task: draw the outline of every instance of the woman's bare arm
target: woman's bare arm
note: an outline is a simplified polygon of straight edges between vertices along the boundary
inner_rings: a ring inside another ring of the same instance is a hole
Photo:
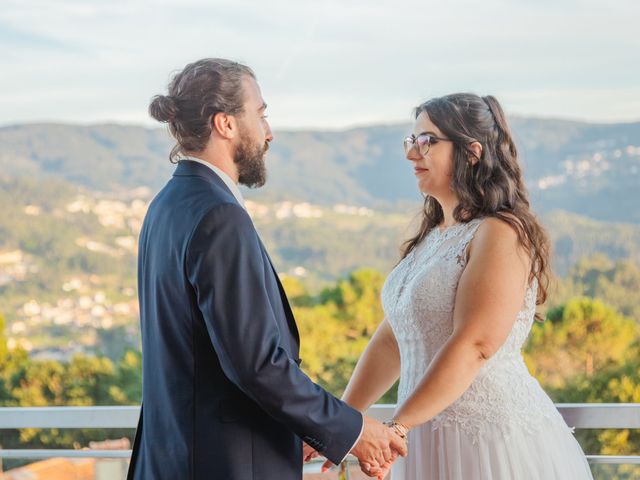
[[[358,361],[355,369],[342,398],[346,403],[363,412],[366,410],[391,388],[399,376],[400,368],[400,358],[398,346],[392,330],[386,319],[381,322],[362,355]]]

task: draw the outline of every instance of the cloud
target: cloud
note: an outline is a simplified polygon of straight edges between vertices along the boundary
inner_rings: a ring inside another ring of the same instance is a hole
[[[57,50],[62,51],[77,51],[76,47],[66,42],[60,41],[53,37],[37,33],[0,22],[0,50],[7,54],[22,54],[26,51],[42,51],[49,52]]]
[[[438,2],[410,1],[367,2],[363,0],[342,1],[277,0],[261,6],[249,0],[232,2],[193,0],[128,1],[68,0],[50,1],[6,0],[8,6],[0,11],[0,47],[3,54],[3,72],[0,83],[5,98],[13,98],[0,112],[0,125],[33,118],[100,119],[109,120],[136,119],[147,123],[146,107],[149,97],[164,90],[172,72],[200,57],[221,56],[249,63],[256,71],[272,114],[273,124],[285,127],[337,126],[391,119],[405,120],[410,107],[427,97],[461,90],[500,94],[520,113],[556,115],[560,109],[568,115],[594,119],[628,119],[639,75],[640,65],[632,60],[640,49],[640,39],[635,33],[640,4],[627,0],[606,4],[589,0],[527,2],[502,0]],[[593,102],[580,102],[584,91],[595,92]]]
[[[501,97],[506,108],[513,114],[523,114],[544,117],[566,118],[578,120],[607,122],[630,121],[638,120],[640,109],[640,87],[611,89],[606,88],[594,89],[578,89],[572,88],[517,92],[502,91]],[[602,112],[596,118],[591,112],[598,111]]]

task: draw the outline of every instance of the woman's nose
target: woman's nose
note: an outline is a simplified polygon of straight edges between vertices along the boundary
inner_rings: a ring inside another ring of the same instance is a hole
[[[415,161],[419,161],[422,157],[419,153],[415,147],[411,149],[407,152],[406,152],[405,156],[407,160],[415,162]]]

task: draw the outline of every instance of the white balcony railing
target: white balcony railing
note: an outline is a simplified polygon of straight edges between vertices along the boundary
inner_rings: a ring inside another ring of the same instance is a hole
[[[110,406],[108,407],[14,407],[0,408],[0,429],[41,428],[61,428],[68,429],[91,428],[136,428],[140,407],[130,406]],[[558,404],[557,407],[569,426],[579,429],[640,429],[640,404]],[[93,450],[89,449],[77,450],[52,449],[46,450],[22,449],[0,449],[0,458],[13,458],[36,459],[59,457],[122,458],[130,457],[130,450]],[[640,456],[614,456],[586,455],[591,464],[640,464]],[[382,421],[390,418],[395,408],[393,405],[375,405],[367,413],[372,417]],[[313,469],[314,465],[307,467]]]

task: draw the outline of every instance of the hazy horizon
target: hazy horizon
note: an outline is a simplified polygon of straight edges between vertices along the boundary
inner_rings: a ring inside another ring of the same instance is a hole
[[[109,120],[90,122],[67,121],[57,120],[34,120],[32,121],[0,124],[0,129],[26,126],[55,125],[82,127],[115,126],[122,127],[131,127],[149,129],[166,129],[167,125],[153,120],[153,123],[143,123]],[[282,126],[284,127],[274,127],[274,131],[279,132],[305,132],[309,131],[320,132],[343,132],[354,130],[384,126],[395,126],[411,124],[412,119],[408,118],[404,121],[400,120],[371,123],[366,123],[332,127],[317,126],[299,127],[301,128]],[[508,119],[514,119],[544,121],[553,121],[582,124],[597,125],[614,125],[633,124],[640,123],[640,117],[634,120],[622,121],[610,120],[612,121],[583,120],[574,118],[517,114],[510,114],[507,112]]]

